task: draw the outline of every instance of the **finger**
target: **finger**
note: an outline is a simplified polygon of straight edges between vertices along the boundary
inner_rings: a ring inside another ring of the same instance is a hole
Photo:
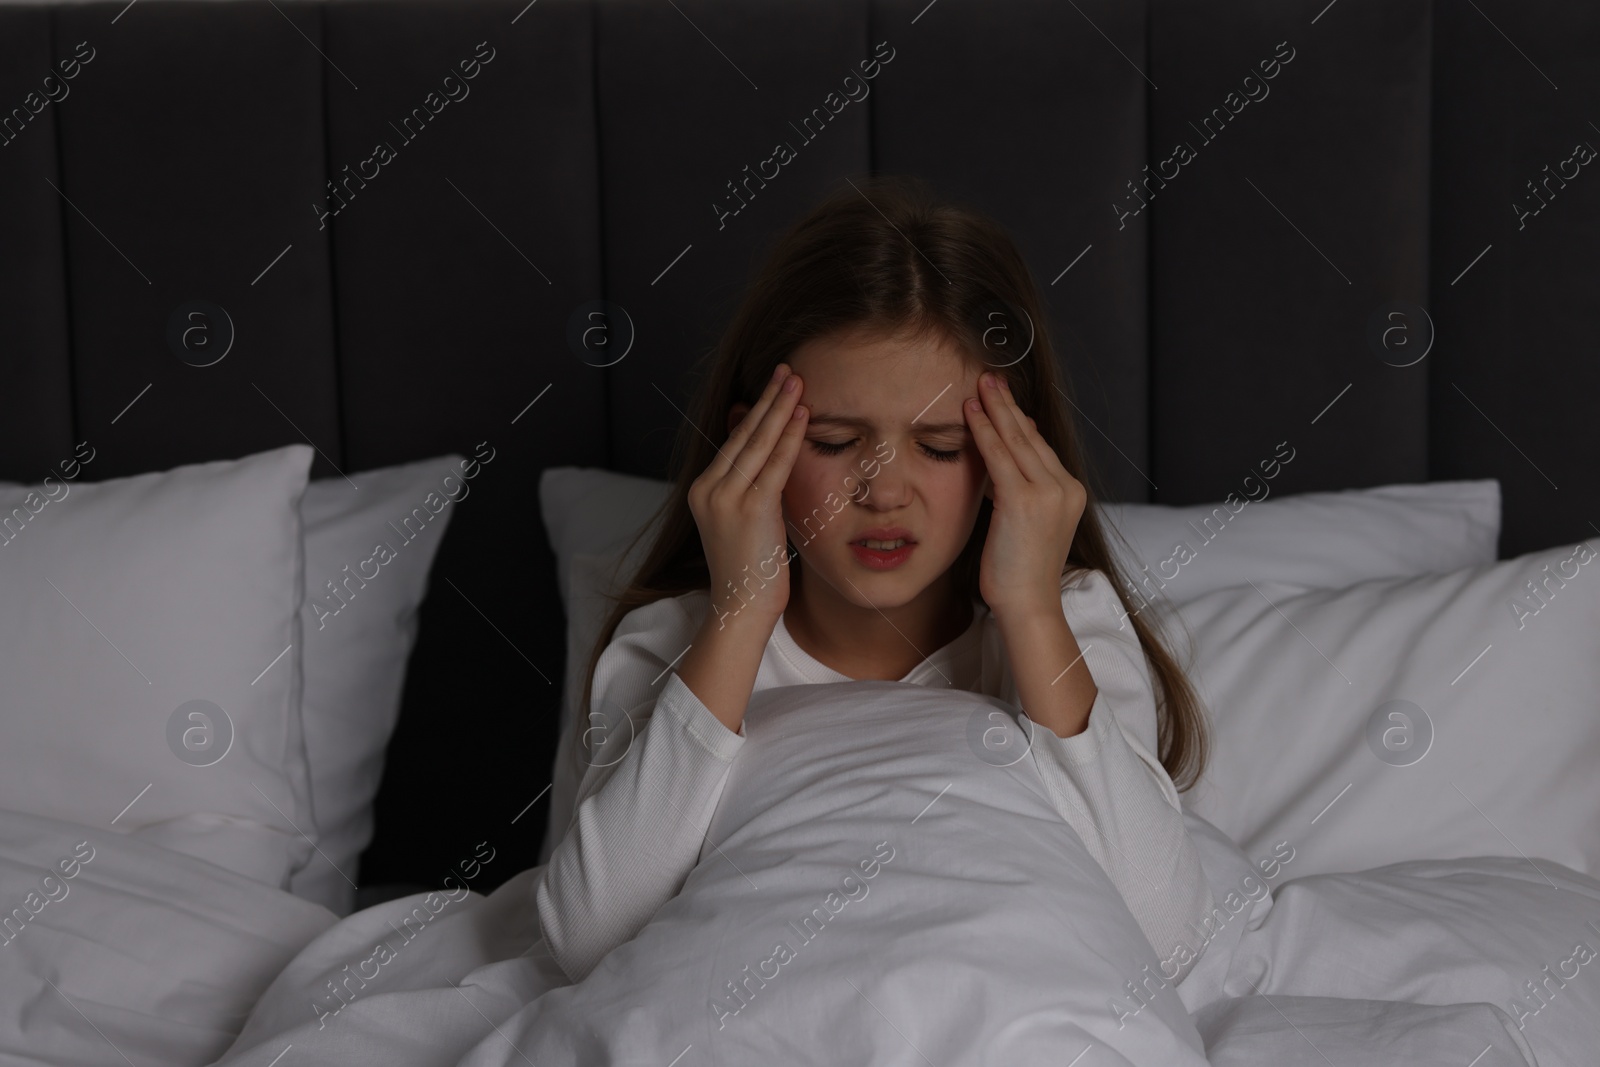
[[[740,449],[730,460],[748,479],[748,485],[755,486],[757,477],[766,464],[774,446],[789,423],[793,421],[792,415],[803,389],[803,383],[798,376],[791,373],[785,377],[777,393]],[[754,421],[753,413],[746,421]]]
[[[1031,482],[1051,481],[1051,476],[1029,437],[1029,432],[1022,413],[1001,383],[1003,379],[997,375],[992,375],[992,384],[985,384],[980,375],[979,392],[987,413],[1000,439],[1011,454],[1014,462],[1025,478]]]
[[[1036,421],[1030,416],[1024,416],[1037,450],[1056,481],[1067,488],[1069,492],[1082,492],[1086,501],[1087,493],[1081,482],[1067,470],[1054,450],[1038,431]]]
[[[809,413],[805,406],[797,404],[792,409],[790,416],[780,430],[778,438],[756,480],[762,494],[777,499],[786,485],[804,439]]]
[[[1056,452],[1037,430],[1037,424],[1032,417],[1023,414],[1022,417],[1025,421],[1030,439],[1035,449],[1046,468],[1059,480],[1064,476],[1070,477]],[[1007,383],[1006,392],[1010,396],[1009,384]]]
[[[754,435],[771,406],[782,398],[781,385],[791,372],[787,365],[780,363],[774,372],[779,375],[769,381],[751,409],[729,434],[726,441],[718,451],[717,455],[708,466],[706,473],[716,480],[723,479],[732,469],[745,467],[737,458],[750,438]]]
[[[984,461],[989,476],[997,493],[1003,493],[1026,484],[1026,479],[1018,468],[1009,451],[1001,440],[998,432],[977,398],[970,398],[963,404],[963,412],[974,440]]]
[[[733,467],[733,460],[777,394],[787,368],[781,363],[774,369],[774,376],[765,386],[752,408],[728,435],[703,474],[713,480],[721,480]]]

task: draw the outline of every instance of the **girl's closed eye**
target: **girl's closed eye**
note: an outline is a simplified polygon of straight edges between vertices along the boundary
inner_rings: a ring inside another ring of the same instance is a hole
[[[937,449],[925,443],[919,443],[919,447],[932,459],[942,462],[956,462],[962,454],[962,449],[945,450]],[[854,441],[838,442],[828,442],[813,440],[810,443],[819,454],[830,456],[838,455],[851,445]]]

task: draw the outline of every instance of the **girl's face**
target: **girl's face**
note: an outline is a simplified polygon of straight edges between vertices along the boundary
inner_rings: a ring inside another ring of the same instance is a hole
[[[977,395],[977,380],[982,369],[941,337],[912,342],[854,330],[807,342],[787,361],[803,383],[801,401],[810,411],[806,436],[781,497],[788,536],[803,560],[806,573],[822,579],[809,595],[834,594],[862,608],[891,608],[907,604],[945,575],[968,542],[990,481],[961,411],[965,399]],[[908,542],[904,550],[875,552],[860,543],[867,540]]]

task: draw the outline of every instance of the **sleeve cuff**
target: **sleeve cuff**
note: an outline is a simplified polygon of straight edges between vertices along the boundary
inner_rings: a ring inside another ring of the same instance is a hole
[[[1181,812],[1181,800],[1168,774],[1154,755],[1145,751],[1122,727],[1102,689],[1092,705],[1087,728],[1078,734],[1063,739],[1041,725],[1034,724],[1033,746],[1046,750],[1035,754],[1062,768],[1062,774],[1069,768],[1085,768],[1098,762],[1106,767],[1092,772],[1101,775],[1124,775],[1140,773],[1132,768],[1139,768],[1152,779],[1168,806]]]
[[[746,741],[741,721],[739,734],[731,731],[703,704],[674,671],[670,673],[652,714],[653,719],[664,716],[678,729],[689,735],[711,755],[725,762],[731,761]]]
[[[1088,763],[1098,759],[1102,750],[1111,739],[1111,732],[1118,730],[1115,716],[1107,704],[1104,692],[1100,691],[1093,702],[1085,729],[1077,734],[1063,738],[1041,725],[1034,723],[1034,743],[1051,746],[1063,762],[1074,765]]]

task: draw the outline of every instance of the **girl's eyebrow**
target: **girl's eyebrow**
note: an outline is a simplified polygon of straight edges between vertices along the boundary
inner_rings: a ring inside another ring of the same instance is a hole
[[[871,421],[858,417],[826,413],[811,415],[808,420],[810,425],[824,424],[859,429],[873,429]],[[969,427],[963,422],[931,423],[919,422],[914,424],[918,431],[934,433],[948,432],[953,433],[966,433]]]

